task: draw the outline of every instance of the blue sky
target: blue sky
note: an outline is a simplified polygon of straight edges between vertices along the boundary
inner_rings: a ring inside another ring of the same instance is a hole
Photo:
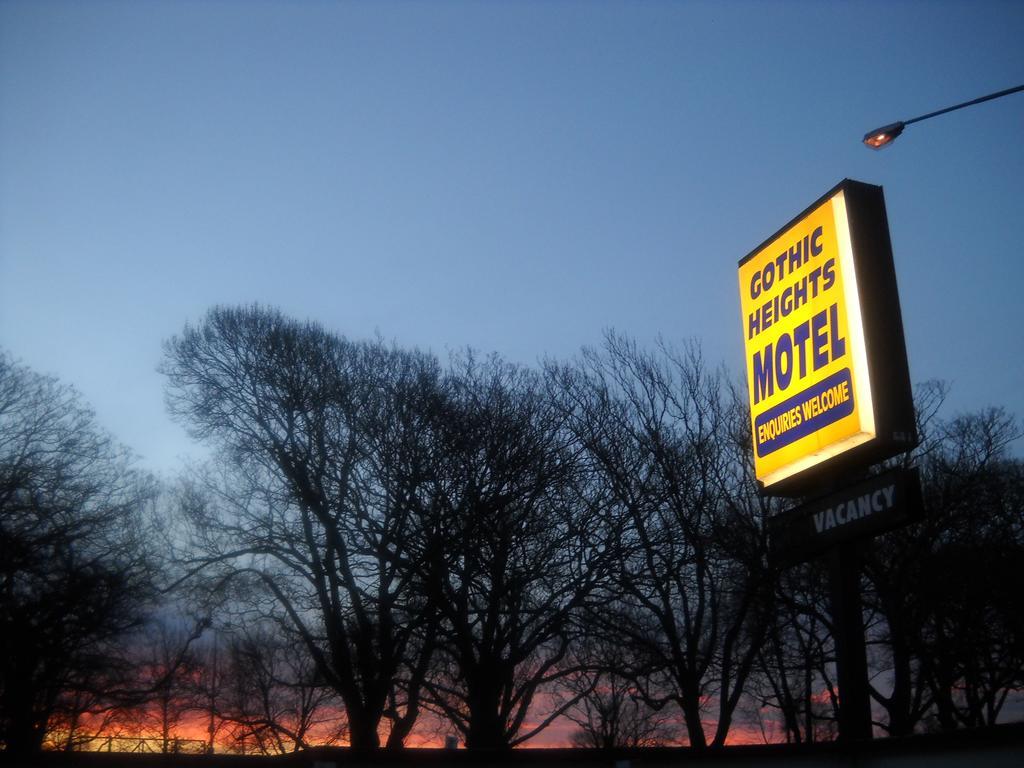
[[[444,355],[467,344],[529,364],[546,355],[565,359],[612,327],[642,340],[698,338],[708,357],[742,373],[742,335],[736,274],[737,261],[845,176],[885,187],[913,378],[950,380],[949,414],[998,404],[1024,416],[1024,347],[1020,325],[1024,276],[1024,93],[913,125],[891,148],[874,153],[859,143],[866,130],[1024,82],[1024,2],[998,2],[22,2],[0,1],[0,345],[25,363],[76,385],[114,435],[140,453],[144,466],[170,474],[196,449],[163,409],[161,342],[216,304],[267,303],[357,339],[376,334]]]

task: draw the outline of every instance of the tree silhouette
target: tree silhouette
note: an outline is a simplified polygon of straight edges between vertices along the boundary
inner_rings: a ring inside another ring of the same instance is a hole
[[[72,389],[14,363],[5,355],[0,355],[0,741],[13,753],[39,750],[48,728],[59,718],[73,735],[82,707],[98,710],[111,706],[106,693],[123,687],[125,669],[121,639],[140,626],[154,598],[154,560],[148,550],[142,511],[155,494],[154,482],[132,468],[129,455],[96,425],[94,416]]]
[[[540,376],[493,358],[481,362],[469,354],[454,361],[445,379],[443,397],[434,417],[435,457],[415,558],[420,579],[439,610],[437,663],[427,682],[431,703],[454,723],[470,749],[508,748],[528,740],[549,724],[571,701],[545,714],[536,727],[524,727],[538,693],[573,671],[568,661],[575,630],[574,619],[604,574],[608,533],[582,491],[571,435],[564,429],[564,418],[547,395]]]
[[[229,731],[233,742],[244,751],[265,754],[284,754],[317,745],[330,745],[338,742],[346,733],[342,706],[335,692],[323,681],[311,657],[288,639],[284,633],[269,626],[249,628],[231,638],[225,650],[227,661],[224,670],[224,689],[217,712]]]
[[[124,719],[132,723],[133,729],[140,737],[151,739],[159,745],[159,751],[166,754],[177,750],[175,746],[187,717],[197,709],[193,682],[199,671],[200,662],[195,645],[208,625],[206,620],[174,615],[166,615],[149,622],[142,632],[134,636],[127,651],[134,671],[129,706],[122,708]]]
[[[835,655],[832,620],[827,587],[828,577],[824,562],[815,561],[790,568],[781,574],[768,612],[770,617],[765,639],[746,692],[757,710],[756,720],[769,740],[779,738],[789,744],[833,740],[838,732],[838,693],[834,671]],[[772,721],[778,723],[778,731],[772,729]]]
[[[316,663],[324,679],[343,699],[354,748],[377,747],[383,719],[391,720],[390,745],[399,747],[418,716],[417,688],[431,645],[421,635],[431,611],[402,564],[408,557],[404,534],[419,478],[374,471],[382,464],[396,468],[380,451],[405,452],[395,441],[418,439],[410,419],[421,412],[409,405],[429,398],[437,374],[434,362],[425,356],[388,349],[381,344],[356,344],[328,333],[316,325],[291,321],[275,311],[255,307],[211,310],[200,327],[190,327],[167,343],[164,365],[170,409],[197,436],[219,448],[219,480],[184,506],[193,527],[191,572],[205,572],[273,602],[264,608],[289,625]]]
[[[678,712],[689,743],[696,748],[725,744],[738,713],[766,722],[778,712],[779,732],[792,742],[831,737],[837,704],[831,622],[820,564],[807,563],[780,574],[769,560],[765,522],[780,504],[754,492],[747,412],[724,373],[708,370],[696,345],[647,351],[615,333],[570,365],[551,363],[540,373],[467,352],[443,369],[433,357],[373,343],[355,343],[264,308],[213,309],[201,324],[166,343],[165,366],[171,411],[219,452],[210,467],[184,484],[178,499],[190,534],[184,564],[188,580],[203,575],[208,593],[236,603],[251,620],[277,625],[304,648],[322,681],[343,701],[353,746],[403,745],[423,707],[452,724],[470,748],[507,748],[522,743],[568,711],[603,741],[639,739],[607,726],[637,716],[636,728]],[[941,388],[926,388],[918,409],[926,439],[914,454],[897,460],[921,465],[929,516],[912,527],[865,542],[864,595],[873,662],[873,694],[883,728],[900,735],[933,722],[944,728],[994,723],[1020,683],[1024,654],[1019,613],[1022,471],[1005,450],[1020,428],[998,409],[941,423]],[[594,664],[584,649],[607,642],[619,651],[614,666]]]
[[[565,711],[565,717],[578,727],[571,735],[572,744],[579,747],[604,749],[666,746],[678,742],[682,734],[676,712],[667,707],[657,710],[647,704],[637,687],[630,679],[630,671],[634,666],[626,648],[591,634],[576,646],[580,671],[560,681],[561,696],[575,698],[575,703]]]
[[[703,715],[710,701],[717,705],[717,724],[712,742],[723,744],[768,623],[763,609],[773,581],[765,576],[764,505],[751,500],[753,484],[745,484],[736,449],[737,412],[724,379],[707,371],[695,345],[680,352],[662,346],[657,355],[641,351],[633,341],[608,333],[603,350],[587,350],[576,366],[552,371],[574,431],[604,492],[606,513],[617,533],[612,576],[602,587],[605,605],[618,609],[609,622],[606,609],[595,619],[606,622],[605,630],[632,651],[632,679],[648,704],[659,709],[671,701],[680,707],[690,744],[699,748],[708,744]]]
[[[1020,620],[1019,599],[1024,583],[1019,564],[1024,552],[1023,506],[1024,471],[1020,462],[1007,456],[1008,446],[1022,434],[1019,423],[1001,409],[989,409],[948,420],[931,419],[916,458],[920,462],[926,516],[921,522],[873,541],[867,552],[868,606],[877,617],[876,643],[882,674],[872,695],[888,716],[882,725],[893,735],[904,735],[931,719],[943,730],[995,724],[1007,697],[1021,686],[1024,666],[1024,625]],[[933,387],[924,394],[941,400],[943,392]]]

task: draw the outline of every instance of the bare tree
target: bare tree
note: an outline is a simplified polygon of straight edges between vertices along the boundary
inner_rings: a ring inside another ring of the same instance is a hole
[[[747,695],[756,710],[753,720],[759,726],[766,741],[783,740],[790,744],[833,740],[837,734],[838,692],[834,676],[835,653],[827,583],[828,576],[822,563],[817,561],[791,568],[780,576],[773,601],[764,643],[758,655],[756,666],[748,683]]]
[[[227,725],[233,742],[245,751],[266,754],[283,754],[312,746],[336,744],[346,733],[343,707],[335,691],[326,685],[313,660],[301,647],[289,642],[286,636],[269,626],[251,628],[233,638],[226,650],[229,659],[225,673],[225,689],[217,714]]]
[[[1019,562],[1024,553],[1024,472],[1019,461],[1007,457],[1008,446],[1022,434],[1018,421],[1000,409],[990,409],[944,421],[934,416],[945,390],[931,385],[923,390],[934,404],[921,447],[905,460],[920,462],[926,514],[921,522],[873,541],[867,557],[868,605],[874,622],[875,658],[880,670],[873,695],[887,717],[880,724],[891,733],[903,736],[933,719],[941,729],[995,724],[1008,696],[1021,685],[1024,666],[1024,625],[1020,621],[1019,596],[1024,587]]]
[[[190,697],[195,711],[205,723],[207,737],[206,742],[207,752],[211,754],[217,751],[219,739],[226,725],[221,713],[225,706],[229,675],[228,654],[224,646],[224,633],[215,626],[194,648],[195,669],[190,681]]]
[[[438,662],[427,683],[431,704],[442,711],[462,733],[468,748],[506,748],[522,743],[544,729],[571,701],[540,716],[537,726],[525,727],[538,693],[572,671],[568,653],[573,639],[573,619],[605,574],[603,555],[608,535],[580,486],[573,438],[564,428],[564,418],[546,395],[541,377],[495,358],[481,361],[467,354],[453,361],[434,425],[438,449],[416,554],[420,578],[440,611]]]
[[[99,710],[110,705],[99,693],[119,687],[124,670],[122,638],[140,625],[154,597],[154,561],[147,549],[142,512],[156,492],[152,480],[132,468],[129,454],[98,427],[93,414],[71,388],[13,363],[6,355],[0,355],[0,670],[0,741],[10,753],[38,750],[50,725],[59,717],[73,735],[83,708]]]
[[[195,646],[208,625],[207,620],[167,613],[155,618],[144,629],[132,639],[129,656],[134,672],[131,689],[124,694],[131,704],[122,708],[125,718],[133,722],[135,731],[141,738],[154,739],[159,745],[159,750],[164,754],[176,751],[175,744],[181,737],[181,728],[196,711],[194,679],[199,671],[199,660]]]
[[[559,696],[573,698],[576,702],[565,711],[563,716],[578,727],[571,735],[573,746],[604,749],[666,746],[678,742],[682,734],[676,710],[665,707],[656,710],[646,702],[635,684],[630,680],[629,671],[633,666],[626,647],[592,634],[584,637],[577,647],[576,656],[580,671],[561,680]]]
[[[418,716],[418,680],[430,651],[422,630],[432,611],[402,565],[408,558],[404,533],[421,477],[398,470],[415,468],[416,445],[406,450],[396,442],[417,440],[415,420],[430,401],[437,363],[426,356],[389,349],[379,343],[356,344],[268,309],[212,309],[199,327],[190,327],[165,345],[169,408],[196,436],[218,447],[221,477],[205,498],[195,497],[185,506],[193,527],[191,571],[219,575],[222,585],[234,581],[263,610],[287,621],[317,665],[324,679],[343,698],[354,748],[377,748],[383,722],[390,722],[389,746],[400,746]],[[390,449],[410,460],[399,468],[380,453]],[[376,471],[383,463],[396,471],[387,473]],[[408,681],[399,694],[400,679]]]
[[[678,352],[662,344],[657,354],[646,353],[629,340],[608,333],[603,351],[587,350],[576,366],[552,371],[574,431],[602,485],[619,534],[614,548],[615,570],[605,601],[620,610],[605,627],[633,652],[632,680],[649,705],[659,709],[671,700],[680,707],[690,744],[699,748],[708,744],[703,719],[709,703],[717,707],[714,744],[723,744],[766,628],[764,592],[770,593],[772,579],[765,576],[764,504],[751,500],[753,485],[745,485],[736,464],[736,410],[723,377],[708,372],[695,345]]]

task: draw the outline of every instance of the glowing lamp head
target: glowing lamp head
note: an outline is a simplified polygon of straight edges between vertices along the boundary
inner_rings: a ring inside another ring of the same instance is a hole
[[[905,122],[896,122],[871,131],[866,134],[863,139],[864,144],[873,149],[879,149],[889,144],[902,133],[905,127]]]

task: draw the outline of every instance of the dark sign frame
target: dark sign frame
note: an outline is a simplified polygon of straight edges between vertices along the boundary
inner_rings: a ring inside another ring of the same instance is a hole
[[[816,465],[766,487],[759,481],[760,492],[765,495],[794,497],[827,492],[837,477],[863,468],[914,448],[918,441],[905,339],[883,191],[881,187],[845,178],[765,240],[738,262],[743,265],[817,208],[841,191],[845,198],[868,364],[870,375],[876,437]]]

